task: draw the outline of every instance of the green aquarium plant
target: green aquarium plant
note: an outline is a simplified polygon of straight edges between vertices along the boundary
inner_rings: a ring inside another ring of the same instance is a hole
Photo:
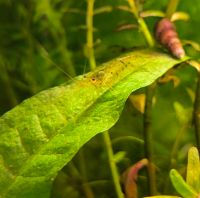
[[[58,172],[67,164],[80,148],[96,134],[107,130],[115,124],[130,93],[137,89],[148,85],[176,64],[181,62],[165,54],[149,50],[140,50],[125,55],[106,63],[92,72],[75,78],[72,81],[51,89],[42,92],[23,102],[18,106],[13,109],[2,116],[0,120],[1,128],[0,148],[2,156],[1,161],[1,195],[4,197],[49,197],[51,187],[53,180]]]
[[[190,150],[186,183],[178,173],[182,173],[188,148],[193,144],[200,150],[200,70],[199,19],[200,5],[199,0],[159,0],[78,0],[25,0],[0,0],[0,198],[7,198],[136,198],[166,194],[179,194],[183,197],[199,196],[198,169],[192,167],[197,167],[197,152],[194,148]],[[171,179],[167,179],[170,171]],[[175,188],[171,187],[171,181]]]
[[[173,168],[170,172],[170,178],[173,185],[177,192],[184,198],[198,198],[200,195],[200,166],[199,153],[197,148],[196,147],[192,147],[189,149],[188,156],[188,160],[186,174],[186,180],[184,180],[182,176],[174,169]],[[153,196],[150,198],[177,198],[177,196],[166,196],[162,195],[164,196]]]

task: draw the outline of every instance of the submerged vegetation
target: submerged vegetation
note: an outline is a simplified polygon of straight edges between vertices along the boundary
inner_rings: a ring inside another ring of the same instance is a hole
[[[200,190],[200,177],[198,149],[200,149],[200,70],[199,62],[200,58],[200,20],[199,16],[200,8],[200,0],[101,0],[39,0],[0,0],[0,111],[1,115],[0,120],[0,197],[11,198],[69,198],[78,198],[82,197],[91,198],[116,198],[158,197],[169,197],[198,198]],[[159,28],[155,26],[160,19],[166,22]],[[157,32],[157,39],[163,46],[158,43],[154,37],[155,31]]]

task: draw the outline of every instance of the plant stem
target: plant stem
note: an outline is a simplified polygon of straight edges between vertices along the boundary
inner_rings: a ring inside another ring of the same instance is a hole
[[[169,0],[168,7],[167,5],[166,17],[170,19],[171,19],[171,18],[173,14],[176,10],[180,0]]]
[[[131,11],[137,20],[139,18],[138,11],[134,0],[128,0],[129,5],[131,9]]]
[[[94,198],[94,195],[92,190],[89,184],[88,185],[88,180],[86,168],[86,164],[84,154],[84,152],[83,147],[79,152],[79,158],[80,170],[82,177],[83,182],[82,180],[83,185],[82,185],[84,193],[85,193],[86,198]]]
[[[156,83],[155,83],[146,88],[146,94],[145,108],[144,115],[144,142],[145,142],[144,146],[145,152],[145,157],[149,160],[149,164],[147,168],[148,179],[149,189],[149,194],[151,195],[155,195],[157,191],[156,188],[156,180],[155,169],[153,165],[153,149],[152,136],[152,132],[151,128],[152,124],[152,104]]]
[[[115,188],[116,193],[118,198],[124,198],[119,181],[120,181],[116,165],[114,160],[114,156],[111,142],[110,137],[108,131],[105,131],[103,134],[103,136],[105,144],[110,166],[112,176]]]
[[[143,18],[139,16],[137,8],[135,4],[135,1],[133,0],[128,0],[129,5],[132,13],[133,13],[134,17],[136,18],[139,25],[139,27],[143,34],[149,46],[149,47],[153,47],[154,45],[154,41],[153,37],[152,37],[150,32]]]
[[[141,18],[138,18],[138,23],[142,32],[143,32],[144,36],[145,37],[147,42],[149,46],[149,47],[153,47],[154,45],[154,40],[150,33],[148,28],[143,18],[139,17]]]
[[[197,146],[197,147],[200,152],[200,72],[198,72],[198,79],[196,91],[196,94],[194,106],[194,123],[195,131]]]
[[[79,173],[78,169],[75,166],[72,161],[67,165],[67,172],[70,173],[70,176],[75,176],[76,179],[75,180],[76,185],[78,184],[76,183],[81,183],[81,192],[83,192],[85,196],[85,198],[94,198],[94,196],[89,184],[86,179],[87,179],[87,175],[86,172],[84,157],[82,160],[83,154],[82,156],[83,152],[82,149],[81,149],[78,154],[79,159],[80,171]],[[64,174],[66,174],[66,171],[63,171]],[[85,175],[86,173],[86,177]]]
[[[156,188],[156,180],[155,169],[153,165],[153,150],[152,139],[151,122],[152,102],[153,97],[156,83],[154,83],[146,88],[146,99],[145,104],[144,119],[143,126],[144,124],[144,129],[143,134],[144,132],[144,143],[145,157],[148,159],[149,163],[147,169],[148,180],[149,192],[150,195],[155,195],[157,191]],[[133,0],[128,0],[129,5],[131,9],[131,11],[137,20],[137,21],[142,32],[149,46],[149,47],[153,47],[155,43],[153,38],[145,22],[142,17],[139,16],[137,6],[136,8],[135,1]]]
[[[89,62],[91,70],[95,69],[96,65],[96,63],[94,54],[93,41],[93,14],[94,0],[87,0],[87,14],[86,18],[87,34],[87,43],[86,43]]]
[[[87,43],[88,57],[91,70],[94,70],[96,67],[96,62],[94,53],[93,42],[93,22],[94,4],[94,0],[87,0],[88,5],[87,6],[87,17],[86,21],[87,27]],[[111,171],[113,181],[116,192],[118,198],[122,198],[124,197],[122,192],[121,190],[120,181],[116,165],[114,160],[114,156],[111,142],[110,137],[108,131],[107,131],[103,133],[104,144],[105,144],[107,155],[108,153],[108,159]]]

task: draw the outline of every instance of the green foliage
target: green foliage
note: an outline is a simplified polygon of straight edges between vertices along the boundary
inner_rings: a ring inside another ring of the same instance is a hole
[[[188,155],[187,173],[186,179],[186,183],[190,186],[198,193],[200,193],[200,165],[199,154],[197,148],[193,147],[191,148],[190,149]]]
[[[161,196],[152,196],[151,198],[181,198],[177,196],[169,196],[165,195],[167,196],[163,195],[159,195]],[[146,198],[150,198],[151,197],[144,197]]]
[[[123,56],[106,63],[93,72],[76,78],[71,83],[62,85],[46,91],[41,92],[32,98],[25,101],[21,104],[1,117],[1,136],[0,147],[2,158],[1,169],[1,195],[5,197],[49,197],[49,186],[58,171],[71,159],[81,146],[95,135],[110,128],[117,120],[124,105],[125,101],[132,91],[147,85],[153,82],[157,78],[167,71],[167,69],[180,62],[166,55],[149,51],[138,51]]]
[[[188,197],[195,198],[197,197],[197,193],[186,183],[178,172],[174,169],[173,168],[170,172],[170,177],[174,186],[179,193],[185,198],[190,198]]]
[[[170,172],[170,177],[173,184],[173,185],[178,193],[184,198],[196,198],[199,196],[200,192],[200,164],[199,155],[198,151],[196,147],[192,147],[189,149],[188,156],[187,173],[186,177],[186,181],[184,181],[184,180],[180,174],[174,169],[173,168]],[[166,196],[162,195],[164,196],[152,196],[151,198],[174,198],[177,196]]]
[[[200,167],[199,154],[197,148],[193,147],[191,148],[190,149],[188,155],[188,163],[187,168],[186,183],[183,179],[179,173],[175,170],[171,170],[170,175],[172,182],[175,188],[179,194],[183,196],[184,198],[193,197],[195,198],[199,196],[200,192]]]
[[[76,105],[69,109],[70,103],[65,103],[62,99],[63,106],[59,106],[68,120],[79,115],[88,104],[86,100],[83,101],[84,89],[87,97],[99,104],[107,93],[110,100],[105,107],[106,111],[102,113],[98,107],[94,112],[99,117],[104,113],[109,119],[101,123],[103,129],[93,132],[88,128],[87,132],[88,136],[80,139],[83,144],[97,133],[112,126],[118,119],[118,121],[110,130],[115,162],[120,174],[144,157],[143,122],[143,111],[145,95],[145,90],[141,88],[133,93],[126,102],[124,107],[125,99],[131,91],[147,85],[170,68],[177,60],[170,59],[171,63],[165,65],[169,57],[159,53],[158,62],[150,57],[151,66],[140,79],[146,80],[145,84],[140,81],[128,84],[128,88],[120,87],[122,82],[131,82],[129,77],[134,75],[133,70],[118,71],[114,69],[113,76],[97,69],[94,81],[90,81],[94,73],[86,74],[87,78],[77,77],[74,81],[73,76],[87,73],[90,69],[86,44],[86,22],[87,0],[17,0],[0,0],[0,114],[3,114],[26,99],[45,89],[56,86],[70,79],[69,84],[75,86],[77,91],[72,101],[66,94],[66,100]],[[154,94],[151,122],[153,153],[153,161],[156,168],[156,176],[157,190],[159,194],[175,194],[174,190],[168,177],[170,169],[174,168],[182,174],[185,170],[185,160],[188,148],[196,143],[194,132],[194,127],[190,127],[193,120],[193,111],[197,78],[197,71],[186,64],[182,64],[168,72],[158,80],[156,90]],[[21,189],[13,189],[14,195],[25,193],[28,185],[34,189],[38,188],[38,196],[42,197],[48,192],[52,198],[66,198],[94,197],[103,198],[116,196],[111,179],[105,148],[102,141],[102,137],[97,135],[82,148],[80,152],[58,174],[51,189],[52,181],[56,174],[68,161],[63,158],[58,160],[58,155],[41,161],[41,165],[44,161],[47,166],[50,159],[53,163],[52,168],[45,170],[50,175],[30,180],[23,177],[17,177],[27,185],[19,184]],[[32,97],[32,102],[26,101],[3,116],[11,115],[12,119],[7,123],[0,124],[0,133],[5,133],[1,129],[10,128],[0,140],[1,144],[0,152],[4,152],[9,163],[14,162],[7,172],[2,165],[0,170],[7,175],[0,175],[0,178],[5,178],[0,189],[4,190],[13,178],[9,171],[25,171],[21,166],[25,164],[25,159],[30,159],[31,163],[26,165],[27,171],[34,165],[31,160],[36,158],[30,158],[21,145],[17,132],[9,131],[17,122],[21,131],[29,131],[28,135],[24,132],[22,138],[25,138],[26,148],[32,156],[40,146],[44,149],[43,145],[51,145],[46,140],[46,136],[42,135],[40,125],[51,138],[57,133],[61,134],[60,129],[68,122],[57,112],[57,107],[51,105],[53,96],[58,96],[60,91],[65,90],[64,85]],[[128,11],[129,5],[126,0],[96,0],[94,6],[93,26],[94,52],[97,66],[129,50],[138,52],[138,47],[146,48],[147,44],[136,19],[132,13]],[[189,56],[199,61],[200,4],[199,0],[181,0],[176,10],[183,12],[191,18],[187,21],[181,20],[175,21],[178,33],[185,44],[184,48]],[[159,17],[165,15],[169,0],[135,0],[138,9],[152,35],[154,34],[154,26]],[[81,145],[74,144],[74,141],[79,141],[79,137],[58,138],[58,144],[48,148],[57,150],[66,140],[70,144],[64,145],[59,151],[68,150],[68,146],[74,146],[71,156],[64,158],[70,160]],[[147,178],[145,173],[141,172],[137,184],[139,197],[148,196]],[[143,60],[137,57],[132,64],[139,63],[136,67],[140,72],[146,65],[146,54]],[[88,86],[80,89],[75,85],[84,81]],[[124,81],[119,79],[130,72],[131,75]],[[136,95],[141,96],[136,102],[130,99]],[[124,63],[116,63],[120,69]],[[35,99],[43,94],[41,101]],[[30,188],[29,195],[35,197]],[[124,109],[119,119],[122,106]],[[42,173],[44,167],[38,168]],[[79,104],[84,108],[80,111]],[[63,160],[62,166],[57,166]],[[162,48],[156,44],[155,48]],[[132,27],[127,30],[123,27]],[[115,109],[117,103],[121,104]],[[145,76],[150,74],[151,78]],[[197,191],[198,185],[195,181]],[[160,61],[162,55],[164,59]],[[94,91],[94,95],[90,95]],[[95,124],[97,120],[93,120]]]

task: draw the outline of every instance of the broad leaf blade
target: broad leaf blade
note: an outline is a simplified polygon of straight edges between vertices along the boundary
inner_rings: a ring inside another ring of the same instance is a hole
[[[192,187],[187,184],[183,179],[181,175],[174,169],[173,168],[170,172],[170,177],[173,184],[173,185],[178,193],[182,196],[184,197],[182,198],[196,198],[197,196],[197,194]]]
[[[135,90],[150,84],[174,65],[182,62],[164,54],[147,50],[142,50],[130,53],[115,59],[104,64],[93,72],[87,74],[76,78],[70,83],[66,84],[44,91],[25,101],[14,109],[3,115],[0,120],[0,196],[10,198],[35,198],[44,198],[49,197],[51,184],[58,171],[71,160],[81,146],[98,133],[106,130],[113,126],[118,119],[127,98],[131,92]]]

